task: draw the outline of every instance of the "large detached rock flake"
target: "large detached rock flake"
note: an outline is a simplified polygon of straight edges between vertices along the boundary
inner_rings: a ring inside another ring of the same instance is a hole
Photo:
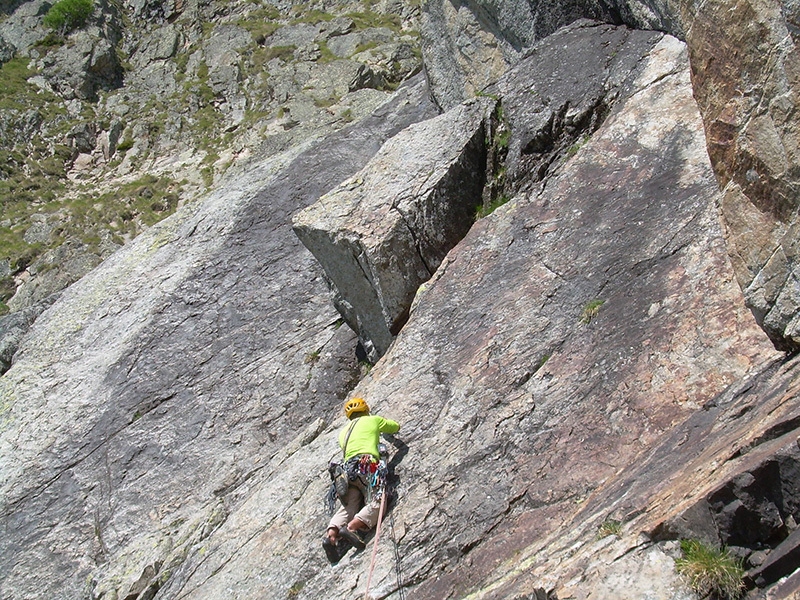
[[[486,119],[495,102],[484,97],[460,106],[436,118],[409,128],[388,142],[361,172],[344,182],[294,218],[294,229],[300,239],[322,264],[335,289],[335,304],[349,325],[357,332],[371,359],[376,360],[385,353],[394,337],[407,319],[409,309],[419,285],[430,278],[448,251],[464,236],[474,220],[476,210],[482,199],[486,154]]]

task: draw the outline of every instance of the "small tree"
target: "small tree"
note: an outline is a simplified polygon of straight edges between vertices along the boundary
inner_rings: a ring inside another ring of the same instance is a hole
[[[63,35],[75,29],[83,26],[93,11],[93,0],[58,0],[48,11],[43,20],[43,24],[48,27],[57,31]]]

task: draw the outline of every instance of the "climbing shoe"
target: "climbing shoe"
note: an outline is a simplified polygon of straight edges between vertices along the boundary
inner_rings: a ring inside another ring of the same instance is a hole
[[[328,560],[332,565],[337,564],[340,560],[343,553],[340,553],[340,550],[335,542],[333,542],[326,536],[323,540],[322,545]]]
[[[362,539],[357,533],[353,531],[348,529],[347,527],[343,527],[343,528],[339,530],[339,536],[348,542],[355,548],[358,550],[363,550],[366,548],[366,544]]]

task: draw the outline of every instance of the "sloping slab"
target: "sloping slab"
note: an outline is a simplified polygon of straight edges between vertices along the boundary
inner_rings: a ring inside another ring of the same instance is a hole
[[[37,598],[118,598],[187,597],[188,591],[168,592],[168,585],[181,590],[185,578],[199,570],[192,557],[206,561],[216,531],[228,518],[266,528],[271,521],[252,514],[236,517],[243,498],[266,477],[265,494],[291,482],[290,477],[277,477],[264,465],[275,456],[276,465],[309,443],[329,421],[341,415],[341,399],[358,376],[354,334],[335,325],[339,315],[329,306],[329,293],[314,261],[289,229],[290,216],[363,167],[387,138],[414,122],[435,116],[423,78],[411,81],[374,115],[318,143],[254,165],[203,200],[195,201],[137,238],[68,290],[35,322],[0,385],[0,597],[9,600]],[[241,556],[236,579],[261,566],[265,558]],[[303,456],[311,464],[324,464],[329,456],[325,446],[318,457]],[[281,490],[281,499],[290,505],[294,496]],[[212,597],[231,598],[239,594],[228,591]],[[275,597],[258,591],[248,598]]]

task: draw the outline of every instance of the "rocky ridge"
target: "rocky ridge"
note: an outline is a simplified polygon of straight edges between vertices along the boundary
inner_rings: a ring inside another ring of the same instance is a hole
[[[292,218],[322,195],[321,212],[344,180],[359,206],[374,199],[351,184],[377,177],[373,155],[389,174],[404,163],[402,130],[414,132],[415,147],[436,147],[436,127],[406,126],[435,117],[421,81],[414,81],[368,119],[318,143],[312,142],[229,176],[219,191],[153,227],[68,290],[37,320],[0,383],[2,464],[4,597],[171,598],[350,598],[364,593],[369,553],[351,553],[336,567],[329,568],[318,546],[327,518],[321,505],[341,417],[340,400],[351,393],[366,396],[378,411],[402,422],[391,460],[399,493],[378,548],[371,597],[452,598],[699,598],[674,568],[682,538],[729,545],[745,561],[748,598],[789,598],[797,594],[797,438],[796,359],[777,351],[747,307],[719,220],[720,194],[690,76],[692,47],[669,35],[577,19],[511,58],[479,101],[498,107],[487,118],[486,162],[481,216],[506,201],[470,228],[407,305],[408,319],[368,374],[357,365],[362,344],[332,309],[323,272],[290,231]],[[476,48],[491,38],[481,29],[461,41]],[[412,260],[373,244],[376,259]],[[460,197],[451,191],[441,197],[442,208],[458,209]],[[495,24],[502,16],[487,2],[479,13]],[[452,119],[465,108],[456,100],[440,121]],[[406,215],[425,222],[424,201]],[[504,3],[522,14],[532,3]]]

